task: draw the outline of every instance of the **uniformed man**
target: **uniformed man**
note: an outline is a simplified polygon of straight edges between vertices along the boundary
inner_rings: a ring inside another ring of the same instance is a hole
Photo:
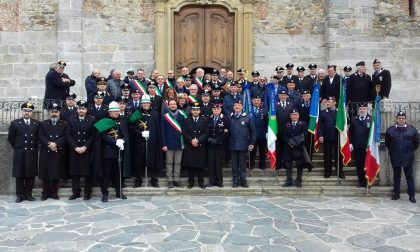
[[[98,121],[106,117],[107,117],[108,111],[108,106],[104,104],[103,103],[103,98],[104,98],[101,93],[97,93],[94,97],[94,104],[90,105],[88,109],[88,114],[95,117],[96,120]]]
[[[194,180],[195,174],[197,174],[199,187],[203,189],[205,188],[204,181],[204,169],[207,165],[207,145],[209,130],[207,119],[203,117],[200,117],[200,103],[194,103],[191,108],[191,116],[185,121],[184,126],[182,133],[185,145],[183,158],[182,162],[183,166],[188,169],[189,183],[188,187],[189,189],[193,188],[194,184]]]
[[[391,200],[398,200],[400,197],[400,192],[401,170],[404,169],[404,173],[407,181],[407,193],[408,193],[410,202],[416,203],[415,194],[415,184],[413,176],[413,170],[414,154],[419,145],[419,135],[417,129],[413,126],[407,123],[406,115],[403,111],[399,111],[396,117],[397,121],[395,125],[388,128],[386,133],[385,142],[389,152],[394,173],[393,179],[394,185],[394,194]]]
[[[243,86],[248,82],[247,79],[247,75],[246,77],[247,72],[246,69],[242,68],[241,68],[237,70],[238,78],[237,82]]]
[[[99,121],[94,125],[100,134],[99,139],[101,152],[95,154],[101,161],[100,166],[102,174],[101,188],[102,196],[102,202],[108,202],[108,198],[109,190],[108,192],[109,181],[113,179],[112,175],[117,176],[114,180],[115,189],[117,198],[126,199],[128,198],[123,194],[121,184],[123,170],[122,169],[122,159],[124,156],[123,150],[130,151],[125,147],[129,146],[129,139],[127,125],[125,125],[124,120],[119,119],[119,108],[117,102],[111,102],[109,106],[109,117]]]
[[[158,168],[161,168],[162,164],[162,156],[160,142],[160,118],[158,113],[151,109],[151,104],[150,97],[146,94],[142,96],[141,105],[132,115],[130,119],[130,128],[133,135],[131,138],[133,142],[134,166],[134,172],[136,176],[135,182],[133,188],[141,187],[143,182],[142,175],[145,174],[145,170],[147,169],[147,173],[150,178],[150,184],[154,187],[159,187],[158,183],[157,172]]]
[[[289,100],[292,104],[294,108],[297,108],[300,104],[301,100],[301,96],[300,92],[296,91],[296,82],[295,84],[294,80],[290,80],[290,81],[287,85],[288,98]]]
[[[278,170],[282,168],[284,164],[283,162],[284,152],[284,133],[287,122],[290,120],[290,113],[293,109],[293,105],[288,99],[287,91],[283,90],[278,94],[279,100],[276,109],[276,116],[278,128],[277,134],[276,147],[276,169]]]
[[[286,74],[282,79],[285,85],[286,85],[293,80],[293,83],[297,83],[298,79],[296,75],[293,75],[293,70],[294,64],[290,63],[289,62],[286,66]]]
[[[280,78],[280,77],[276,75],[275,77],[274,75],[271,81],[271,83],[272,83],[275,90],[276,94],[280,94],[281,91],[285,91],[287,90],[286,86]]]
[[[130,85],[126,83],[125,83],[121,86],[122,94],[121,98],[126,99],[128,103],[131,99],[130,94]]]
[[[77,101],[77,111],[78,115],[71,117],[68,121],[68,126],[66,131],[66,135],[70,153],[70,169],[69,173],[72,179],[72,194],[68,200],[72,200],[81,197],[80,181],[80,177],[84,177],[84,200],[88,200],[91,198],[92,186],[90,155],[93,143],[95,137],[94,126],[96,119],[92,116],[87,115],[88,104],[83,100]]]
[[[137,89],[136,89],[131,92],[131,99],[127,104],[127,110],[130,114],[134,113],[135,110],[137,110],[137,108],[141,106],[140,101],[141,95],[141,91],[140,91]]]
[[[201,98],[201,106],[200,111],[201,109],[200,116],[201,116],[207,119],[212,115],[212,109],[213,105],[210,101],[210,92],[206,92],[206,91],[202,93]]]
[[[309,90],[304,90],[302,96],[302,101],[298,107],[299,115],[299,119],[306,123],[306,125],[309,125],[310,115],[311,95],[311,94]],[[313,140],[312,142],[313,135],[312,133],[308,131],[306,135],[306,139],[305,144],[306,149],[309,154],[311,161],[312,159],[313,153],[312,148]]]
[[[163,99],[161,96],[157,95],[156,90],[156,86],[152,84],[148,86],[148,93],[151,101],[151,105],[152,109],[154,109],[160,115],[161,115]]]
[[[265,111],[262,105],[262,100],[260,96],[255,96],[252,100],[252,115],[256,128],[257,134],[257,138],[255,146],[250,155],[251,169],[254,169],[256,158],[257,148],[259,152],[259,168],[264,170],[266,166],[265,161],[267,153],[267,142],[268,120],[268,114],[266,109]]]
[[[41,200],[45,200],[51,198],[58,200],[59,199],[58,192],[59,180],[65,176],[64,155],[64,147],[66,143],[66,136],[67,122],[60,119],[60,112],[61,108],[59,104],[55,103],[51,103],[48,109],[50,118],[41,122],[38,134],[40,145],[39,177],[43,182],[43,188]]]
[[[133,112],[129,111],[127,107],[128,99],[124,98],[125,97],[121,97],[115,100],[118,104],[119,108],[119,115],[120,119],[124,120],[126,124],[127,125],[128,125],[129,119],[132,113]]]
[[[230,147],[232,162],[233,188],[240,186],[247,188],[248,184],[246,180],[246,161],[248,157],[248,152],[253,151],[256,141],[257,137],[257,133],[256,129],[255,124],[251,116],[244,112],[242,112],[243,108],[242,99],[236,99],[234,103],[234,109],[231,115],[230,134]]]
[[[283,136],[285,145],[284,149],[285,153],[284,157],[285,161],[286,175],[287,177],[285,182],[284,187],[288,187],[293,184],[292,171],[292,165],[293,161],[297,161],[296,162],[297,171],[296,184],[297,189],[302,187],[302,178],[303,168],[307,168],[312,167],[310,160],[305,148],[305,139],[307,132],[307,124],[299,119],[299,111],[295,108],[291,111],[290,116],[291,120],[286,125],[285,131]]]
[[[14,150],[13,155],[13,163],[12,176],[16,178],[16,203],[20,203],[24,200],[33,201],[35,200],[31,193],[34,186],[35,176],[38,176],[38,134],[39,122],[32,118],[34,107],[32,103],[26,102],[21,105],[22,114],[22,118],[12,121],[9,128],[8,136],[8,140]]]
[[[184,80],[184,82],[186,78],[189,78],[189,69],[187,67],[183,67],[181,70],[181,76]]]
[[[365,169],[365,163],[367,142],[368,142],[370,128],[372,124],[372,118],[367,112],[367,103],[360,103],[358,110],[358,115],[351,118],[349,130],[351,143],[350,148],[352,152],[352,156],[355,161],[356,168],[358,179],[358,187],[366,187],[367,183],[366,182],[364,167]]]
[[[230,116],[233,111],[234,107],[234,104],[235,100],[242,100],[243,98],[243,96],[242,95],[238,93],[238,83],[239,82],[235,81],[230,85],[230,93],[224,96],[223,101],[223,114],[226,116]]]
[[[73,93],[69,93],[66,98],[65,103],[65,105],[62,109],[60,113],[60,118],[65,121],[69,121],[67,120],[72,116],[77,115],[77,111],[76,104],[75,100],[77,96]]]
[[[259,84],[260,77],[260,73],[257,71],[255,70],[251,72],[252,80],[250,83],[251,87],[254,86],[258,86]]]
[[[332,174],[332,160],[334,157],[339,176],[339,178],[344,179],[345,178],[342,166],[342,162],[341,153],[339,159],[337,162],[338,148],[338,131],[335,126],[336,124],[336,118],[337,112],[336,105],[336,101],[335,97],[331,96],[327,98],[326,106],[328,107],[324,110],[320,111],[318,124],[319,130],[318,129],[319,137],[319,142],[324,145],[324,178],[329,178]]]
[[[211,77],[211,89],[213,90],[214,88],[218,88],[222,86],[222,84],[220,80],[219,79],[219,71],[217,69],[213,69]]]
[[[277,76],[277,80],[279,80],[281,85],[285,87],[286,87],[286,86],[283,81],[284,74],[284,70],[286,69],[282,68],[284,67],[278,66],[275,68],[276,74],[272,77]]]
[[[296,83],[296,85],[295,90],[301,93],[305,90],[309,90],[311,94],[312,93],[313,87],[313,83],[312,79],[308,78],[305,77],[305,68],[302,66],[298,66],[296,69],[298,73],[297,77],[298,79]]]
[[[381,99],[388,98],[389,96],[392,84],[390,71],[382,68],[381,66],[381,62],[377,59],[375,59],[373,63],[374,72],[372,76],[372,80],[373,86],[374,88],[377,84],[378,85],[380,86],[380,90],[379,94],[381,97]]]
[[[328,76],[324,77],[320,77],[324,75],[324,71],[321,71],[322,69],[318,72],[319,76],[318,77],[319,79],[323,78],[322,83],[320,90],[320,96],[324,105],[326,105],[327,98],[330,97],[335,97],[335,98],[337,102],[339,101],[340,89],[340,83],[341,76],[337,74],[336,69],[336,65],[328,65]]]
[[[98,94],[101,94],[103,98],[103,104],[107,105],[112,101],[114,101],[117,97],[114,98],[108,91],[107,93],[107,83],[104,77],[100,77],[102,78],[99,78],[97,84]],[[119,90],[119,87],[118,88]]]
[[[343,68],[344,72],[344,74],[343,79],[347,81],[350,77],[351,75],[352,67],[348,65]]]
[[[305,78],[310,81],[311,85],[312,88],[313,88],[314,83],[317,81],[317,65],[314,63],[310,63],[308,67],[310,72],[309,75],[306,75]],[[311,89],[310,90],[312,94],[312,89]]]
[[[212,113],[208,121],[209,132],[208,145],[208,161],[209,179],[209,183],[206,187],[219,186],[221,189],[223,186],[223,175],[222,171],[223,155],[226,150],[227,150],[226,145],[229,135],[230,122],[228,117],[223,116],[222,111],[222,104],[213,104]]]
[[[267,92],[266,85],[267,83],[262,81],[262,79],[260,79],[260,74],[258,71],[254,71],[250,74],[253,76],[253,80],[252,85],[250,89],[250,93],[251,97],[254,97],[259,96],[263,102],[264,100]]]
[[[212,89],[212,95],[210,101],[213,104],[222,104],[223,106],[223,97],[221,96],[221,92],[222,88],[220,85],[219,87]]]
[[[48,72],[45,78],[45,86],[46,84],[44,99],[45,101],[44,106],[45,110],[49,104],[54,102],[57,103],[64,100],[70,91],[70,87],[75,85],[75,80],[70,79],[68,75],[63,72],[66,66],[65,62],[61,60],[55,64],[54,64],[52,69]]]

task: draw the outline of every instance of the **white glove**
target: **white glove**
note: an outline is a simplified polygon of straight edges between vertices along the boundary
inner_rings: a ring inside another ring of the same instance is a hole
[[[117,139],[116,141],[116,145],[121,151],[124,150],[124,140],[122,139]]]
[[[349,146],[351,151],[355,150],[354,149],[353,145],[351,143],[350,146]]]
[[[149,131],[143,131],[142,133],[142,137],[147,138],[145,139],[149,138]]]

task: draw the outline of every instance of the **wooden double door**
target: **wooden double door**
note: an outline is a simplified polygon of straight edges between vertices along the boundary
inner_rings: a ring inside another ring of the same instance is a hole
[[[224,67],[231,71],[234,67],[234,14],[222,7],[216,6],[188,6],[181,9],[179,13],[175,13],[174,27],[175,49],[175,67],[178,73],[184,67],[188,67],[190,70],[196,67],[210,67],[219,69]]]

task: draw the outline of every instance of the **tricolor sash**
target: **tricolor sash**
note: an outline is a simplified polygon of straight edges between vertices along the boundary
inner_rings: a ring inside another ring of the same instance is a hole
[[[147,94],[147,92],[145,88],[143,87],[142,83],[138,80],[133,80],[133,83],[136,88],[143,94],[141,95]]]
[[[171,126],[181,135],[180,138],[182,149],[184,149],[184,144],[182,134],[182,130],[180,125],[172,115],[169,112],[164,114],[164,117]]]
[[[179,108],[179,112],[186,118],[188,118],[188,116],[185,111],[184,111],[180,109]]]
[[[157,85],[155,89],[156,91],[156,95],[160,96],[161,98],[162,96],[162,95],[161,91],[160,91],[158,86]]]
[[[196,84],[202,89],[200,90],[204,90],[203,84],[203,80],[199,79],[201,78],[196,77],[195,79],[194,77],[195,83]]]
[[[165,82],[169,88],[170,87],[173,88],[173,86],[171,82],[170,83],[169,79],[166,79]]]
[[[198,101],[194,96],[190,95],[188,97],[189,102],[192,104],[195,102],[199,102]]]

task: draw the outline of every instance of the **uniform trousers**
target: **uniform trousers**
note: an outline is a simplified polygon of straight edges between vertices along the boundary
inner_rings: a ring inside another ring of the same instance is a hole
[[[257,141],[255,147],[251,152],[250,154],[251,156],[251,168],[254,168],[256,159],[257,150],[258,148],[259,154],[259,168],[264,169],[265,167],[265,160],[267,152],[267,139],[263,138],[265,139],[257,139]]]
[[[208,151],[208,160],[209,180],[209,184],[216,185],[223,185],[222,165],[223,161],[223,154],[224,152],[220,146],[209,146]]]
[[[33,177],[16,177],[16,195],[19,196],[31,196],[34,185],[35,178]]]
[[[339,168],[339,174],[343,173],[342,163],[341,159],[342,157],[341,153],[340,155],[338,163],[337,161],[338,141],[333,141],[329,142],[324,142],[324,161],[325,175],[330,176],[332,175],[332,161],[334,157],[336,169],[338,166]]]
[[[248,152],[247,150],[241,151],[243,150],[233,150],[235,151],[231,151],[232,164],[233,184],[234,185],[240,185],[246,183],[246,161]]]
[[[72,175],[72,190],[73,194],[79,194],[81,193],[80,184],[80,180],[81,176],[76,175]],[[84,194],[86,195],[90,195],[92,191],[92,180],[91,176],[84,176]]]
[[[407,186],[407,193],[410,197],[414,197],[415,195],[415,184],[413,176],[413,171],[412,166],[408,167],[395,167],[394,165],[393,169],[394,173],[393,179],[394,183],[394,194],[399,196],[400,194],[401,173],[402,169],[404,169],[404,173],[406,178]]]
[[[366,153],[366,148],[355,148],[352,153],[353,158],[355,162],[356,170],[357,173],[359,186],[366,186],[366,182],[365,171],[364,172]]]
[[[119,166],[118,159],[116,158],[104,158],[103,161],[103,171],[101,185],[101,191],[103,195],[108,195],[109,193],[108,188],[110,180],[114,181],[116,195],[119,196],[121,191],[121,183],[120,179],[121,173]],[[110,178],[112,174],[114,174],[114,178]]]

